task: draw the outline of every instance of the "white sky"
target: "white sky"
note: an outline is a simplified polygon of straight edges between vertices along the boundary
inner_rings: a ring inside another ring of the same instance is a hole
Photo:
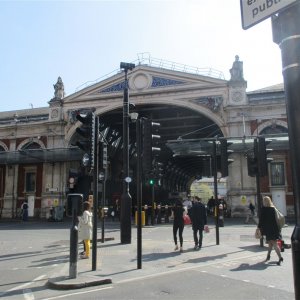
[[[281,53],[279,47],[272,40],[271,19],[266,20],[245,31],[241,24],[240,0],[182,0],[90,1],[24,1],[0,0],[0,89],[0,111],[8,111],[33,107],[45,107],[54,94],[53,84],[55,84],[58,76],[62,77],[67,95],[74,93],[77,88],[86,82],[95,80],[119,68],[120,61],[131,62],[136,60],[138,53],[148,52],[152,57],[200,68],[210,67],[223,72],[226,80],[230,79],[229,72],[236,54],[244,64],[244,77],[248,84],[247,92],[282,82],[281,63]]]

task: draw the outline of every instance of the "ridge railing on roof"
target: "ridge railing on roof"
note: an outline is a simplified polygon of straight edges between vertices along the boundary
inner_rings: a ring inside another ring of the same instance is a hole
[[[138,53],[138,58],[130,63],[138,65],[142,65],[154,67],[182,72],[199,75],[211,77],[225,80],[223,72],[217,70],[212,68],[200,68],[174,62],[162,59],[152,58],[149,53]],[[123,72],[118,68],[111,72],[92,81],[88,81],[76,88],[75,92],[106,79],[111,76]]]

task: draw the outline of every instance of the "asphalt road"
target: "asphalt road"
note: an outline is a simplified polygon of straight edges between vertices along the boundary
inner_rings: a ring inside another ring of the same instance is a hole
[[[98,245],[99,257],[97,268],[106,272],[113,269],[110,273],[114,284],[85,288],[78,290],[54,290],[47,287],[47,279],[59,269],[67,266],[69,259],[69,233],[70,223],[66,222],[58,223],[32,222],[24,223],[0,222],[0,297],[7,299],[24,299],[28,300],[45,299],[193,299],[294,299],[291,250],[287,249],[283,254],[285,262],[280,267],[276,265],[277,258],[274,253],[270,262],[265,264],[266,248],[257,248],[257,242],[253,237],[255,226],[235,221],[220,229],[220,245],[216,247],[214,231],[204,237],[204,245],[202,250],[197,252],[193,250],[192,232],[190,228],[185,228],[184,235],[184,253],[174,252],[171,224],[146,228],[143,229],[143,271],[136,271],[135,237],[131,247],[120,247],[119,240],[120,235],[117,224],[107,224],[106,236],[112,236],[115,240]],[[293,226],[283,228],[283,234],[287,243],[292,232]],[[100,227],[97,236],[102,236]],[[136,230],[133,226],[133,237]]]

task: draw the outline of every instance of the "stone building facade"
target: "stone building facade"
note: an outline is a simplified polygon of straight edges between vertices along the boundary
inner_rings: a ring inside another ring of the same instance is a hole
[[[66,194],[70,188],[69,175],[79,170],[82,153],[73,145],[76,140],[76,128],[80,125],[75,116],[77,111],[85,112],[94,107],[97,116],[101,117],[113,112],[122,110],[123,102],[124,74],[120,72],[108,78],[65,97],[63,82],[60,76],[54,87],[54,96],[47,107],[5,112],[0,112],[0,217],[17,217],[23,200],[28,200],[30,209],[29,217],[49,218],[50,207],[65,206]],[[242,140],[260,135],[287,134],[287,126],[284,89],[280,85],[246,93],[247,83],[244,78],[242,63],[237,56],[230,70],[231,77],[229,81],[221,78],[143,64],[139,64],[128,76],[129,80],[130,100],[138,107],[145,107],[150,104],[152,108],[168,105],[179,110],[189,110],[210,120],[215,124],[224,137]],[[269,167],[269,176],[261,178],[260,186],[262,194],[271,195],[278,206],[286,215],[293,215],[293,196],[288,146],[286,142],[272,152],[273,161]],[[256,202],[256,178],[248,176],[246,155],[242,150],[233,154],[234,162],[230,166],[227,180],[228,200],[231,207],[233,216],[245,213],[247,202],[252,199]],[[115,155],[117,145],[111,155],[108,194],[110,200],[119,195],[122,183],[119,176],[123,164]],[[111,145],[116,146],[120,140],[117,132],[113,131],[110,137]],[[189,178],[190,183],[196,178]]]

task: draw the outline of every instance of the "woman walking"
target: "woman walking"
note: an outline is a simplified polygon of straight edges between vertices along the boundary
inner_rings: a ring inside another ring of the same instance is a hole
[[[80,218],[79,216],[78,236],[79,239],[83,240],[84,244],[84,248],[85,252],[80,256],[80,258],[85,259],[89,258],[90,254],[90,241],[92,238],[92,213],[90,210],[90,204],[89,202],[85,202],[84,201],[83,206],[84,211],[82,216]]]
[[[259,222],[258,227],[260,230],[262,235],[266,236],[266,239],[268,243],[268,252],[267,256],[266,261],[269,261],[270,259],[271,252],[273,248],[277,254],[279,259],[276,265],[280,265],[283,260],[280,249],[278,246],[277,241],[281,236],[279,227],[278,227],[275,214],[276,214],[275,208],[270,197],[266,196],[264,197],[263,198],[263,205],[259,218]]]
[[[175,251],[179,249],[178,246],[177,236],[177,232],[179,232],[180,252],[183,252],[183,237],[184,221],[183,217],[185,213],[185,210],[181,201],[179,200],[177,200],[173,208],[172,209],[172,214],[174,219],[173,222],[173,235],[175,246]]]

